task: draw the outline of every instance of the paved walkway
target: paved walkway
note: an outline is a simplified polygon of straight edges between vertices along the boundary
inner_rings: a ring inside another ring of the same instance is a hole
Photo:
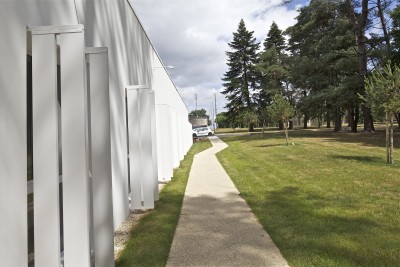
[[[288,266],[286,261],[256,218],[246,203],[239,195],[238,191],[217,159],[215,154],[228,146],[216,136],[210,138],[213,147],[195,155],[191,169],[180,218],[173,241],[168,261],[166,266]]]

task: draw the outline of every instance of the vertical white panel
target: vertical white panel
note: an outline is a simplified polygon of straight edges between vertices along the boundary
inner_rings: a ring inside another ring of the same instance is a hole
[[[7,18],[6,13],[13,17],[11,10],[3,6],[0,9],[0,16],[2,20],[1,30],[2,38],[0,42],[1,67],[0,70],[0,266],[27,266],[27,175],[26,171],[27,161],[27,132],[26,109],[26,29],[20,25],[16,25],[11,21],[12,28]]]
[[[149,209],[154,208],[154,189],[153,166],[151,126],[150,98],[149,89],[140,89],[136,87],[127,88],[128,121],[129,143],[130,171],[131,193],[132,197],[131,206],[132,209]]]
[[[110,126],[109,84],[108,61],[108,54],[105,48],[94,48],[87,51],[87,61],[89,64],[88,86],[89,84],[90,117],[91,159],[93,210],[93,233],[95,257],[95,263],[96,267],[109,267],[114,266],[114,236],[112,196],[111,157]]]
[[[170,106],[166,105],[162,108],[164,108],[164,112],[165,116],[164,125],[166,130],[165,141],[165,148],[164,152],[166,175],[167,179],[170,179],[173,175],[173,156],[172,158],[173,152],[173,139],[171,112],[171,110]]]
[[[157,135],[156,124],[157,118],[156,120],[155,101],[155,92],[152,90],[149,95],[150,99],[149,98],[150,101],[151,125],[152,149],[153,177],[154,182],[153,184],[154,196],[154,200],[159,200],[159,195],[158,182],[159,178],[158,167],[158,153],[157,155],[158,150]]]
[[[189,122],[187,120],[185,124],[186,126],[186,130],[185,135],[186,133],[185,137],[186,141],[185,154],[187,154],[189,150],[191,145],[190,142],[192,139],[191,130],[191,126]]]
[[[83,267],[90,266],[89,222],[88,185],[88,150],[86,142],[86,114],[85,83],[84,37],[83,32],[75,33],[63,34],[58,37],[58,42],[60,46],[61,76],[61,113],[62,127],[63,195],[64,239],[64,262],[66,267],[71,267],[78,266]]]
[[[52,33],[45,35],[32,35],[32,89],[33,93],[32,97],[33,109],[33,152],[34,158],[33,162],[34,184],[34,222],[35,266],[60,266],[60,240],[59,183],[58,118],[57,81],[57,50],[55,37]]]
[[[188,134],[187,138],[188,136],[188,146],[187,151],[188,149],[188,152],[193,144],[192,130],[192,126],[191,123],[188,122],[188,131],[187,136]]]
[[[173,168],[175,168],[179,167],[179,156],[178,131],[177,118],[177,114],[176,110],[171,110],[171,115],[172,141],[172,152],[173,164]]]
[[[156,122],[155,124],[156,128],[157,146],[158,175],[158,179],[159,181],[163,181],[165,179],[164,175],[165,171],[164,172],[163,155],[164,146],[163,141],[163,134],[165,134],[166,129],[163,129],[162,125],[163,123],[163,117],[160,110],[160,105],[155,105]]]
[[[158,150],[158,155],[160,176],[159,177],[160,181],[168,181],[172,178],[173,162],[172,150],[171,117],[171,113],[170,109],[168,105],[160,104],[162,105],[156,105],[157,124]]]
[[[130,176],[131,198],[131,209],[141,209],[142,205],[141,177],[140,154],[140,138],[139,121],[138,94],[137,90],[131,89],[126,90],[127,100],[127,121],[129,145],[129,154]]]
[[[154,208],[154,184],[153,167],[152,144],[152,132],[151,121],[150,98],[150,91],[147,89],[139,89],[139,119],[140,128],[139,126],[140,134],[140,164],[141,168],[142,190],[142,196],[143,204],[142,208],[146,209],[150,209]]]
[[[183,160],[184,156],[184,144],[183,146],[184,140],[183,125],[183,121],[182,114],[180,113],[178,113],[178,142],[179,156],[179,160]]]

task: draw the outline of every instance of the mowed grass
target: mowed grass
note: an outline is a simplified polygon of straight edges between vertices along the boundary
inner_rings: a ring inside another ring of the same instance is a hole
[[[207,139],[194,143],[192,147],[181,163],[180,167],[174,171],[173,180],[167,184],[159,194],[159,201],[155,204],[155,209],[144,216],[133,230],[124,250],[121,253],[119,258],[116,262],[116,267],[129,266],[165,266],[167,261],[169,252],[179,217],[190,170],[194,155],[210,147],[211,143]]]
[[[373,134],[359,133],[334,133],[330,131],[295,130],[290,132],[289,137],[294,144],[286,147],[283,133],[272,133],[237,136],[222,138],[230,146],[217,155],[220,161],[249,205],[291,266],[400,266],[400,164],[386,165],[385,141],[383,132]],[[395,153],[395,162],[400,163],[399,132],[395,133],[396,148]]]

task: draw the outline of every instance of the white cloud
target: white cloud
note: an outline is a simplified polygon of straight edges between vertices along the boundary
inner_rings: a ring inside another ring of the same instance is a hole
[[[174,66],[174,70],[168,70],[189,110],[195,110],[195,94],[198,94],[198,108],[204,108],[208,110],[214,100],[214,94],[217,94],[217,108],[221,111],[225,105],[225,97],[219,93],[222,89],[222,78],[227,69],[225,51],[229,50],[228,44],[232,39],[232,33],[236,32],[240,19],[244,19],[247,29],[253,31],[257,40],[263,42],[273,20],[283,30],[294,24],[297,11],[281,5],[283,0],[156,0],[132,0],[135,11],[165,64]]]

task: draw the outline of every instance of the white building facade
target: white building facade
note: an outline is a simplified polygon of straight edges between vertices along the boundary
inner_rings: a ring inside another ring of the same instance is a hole
[[[0,266],[28,266],[28,254],[34,252],[35,266],[90,266],[94,262],[96,266],[113,266],[113,231],[126,219],[131,209],[151,209],[158,198],[158,182],[172,180],[173,172],[192,145],[191,126],[188,120],[188,111],[156,51],[136,15],[130,2],[126,0],[18,0],[0,0],[0,11],[0,123]]]

